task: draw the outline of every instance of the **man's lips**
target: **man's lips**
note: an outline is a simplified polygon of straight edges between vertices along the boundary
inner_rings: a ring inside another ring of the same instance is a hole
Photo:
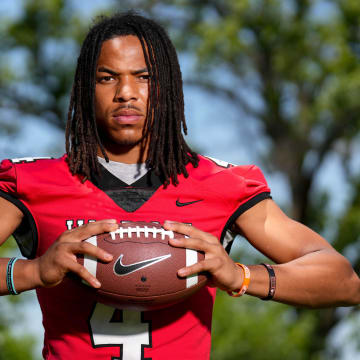
[[[137,121],[141,119],[143,115],[140,113],[136,111],[129,109],[123,109],[113,114],[112,116],[116,122],[123,123],[132,123]]]

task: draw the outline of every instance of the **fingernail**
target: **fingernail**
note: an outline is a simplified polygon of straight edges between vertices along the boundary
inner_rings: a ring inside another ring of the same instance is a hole
[[[117,223],[117,220],[115,219],[109,219],[105,221],[108,221],[106,222],[113,223]]]
[[[101,285],[101,284],[98,280],[94,280],[94,282],[93,282],[95,286],[99,288]]]
[[[178,275],[181,276],[186,276],[187,272],[186,269],[183,268],[178,270]]]
[[[113,256],[110,254],[105,254],[105,259],[108,260],[112,260]]]
[[[164,223],[164,225],[168,226],[172,226],[173,225],[177,223],[174,221],[169,220],[165,220]]]

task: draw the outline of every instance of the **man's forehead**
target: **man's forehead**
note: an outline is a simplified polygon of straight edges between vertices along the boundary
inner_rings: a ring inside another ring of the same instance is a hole
[[[125,36],[118,36],[105,41],[102,45],[101,50],[98,61],[98,68],[101,66],[115,66],[120,68],[124,66],[127,68],[132,67],[134,70],[138,70],[140,65],[141,68],[145,68],[146,64],[144,54],[141,43],[138,37],[131,35]]]

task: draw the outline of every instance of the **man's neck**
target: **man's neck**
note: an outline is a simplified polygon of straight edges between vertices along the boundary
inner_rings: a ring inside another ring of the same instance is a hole
[[[145,162],[146,160],[145,152],[140,152],[139,149],[129,149],[125,151],[117,152],[110,151],[107,149],[105,149],[105,152],[108,157],[111,161],[119,162],[127,164],[140,164]],[[98,152],[98,156],[102,158],[104,158],[104,156],[99,148]]]

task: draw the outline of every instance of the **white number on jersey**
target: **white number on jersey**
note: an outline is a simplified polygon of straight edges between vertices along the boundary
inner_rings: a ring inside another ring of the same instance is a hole
[[[126,360],[139,360],[144,359],[144,347],[151,347],[150,324],[143,321],[141,312],[137,311],[116,309],[112,307],[97,303],[90,319],[90,327],[92,342],[94,347],[119,346],[121,350],[121,357],[111,359]],[[120,320],[114,320],[114,314],[118,311],[122,315]]]

